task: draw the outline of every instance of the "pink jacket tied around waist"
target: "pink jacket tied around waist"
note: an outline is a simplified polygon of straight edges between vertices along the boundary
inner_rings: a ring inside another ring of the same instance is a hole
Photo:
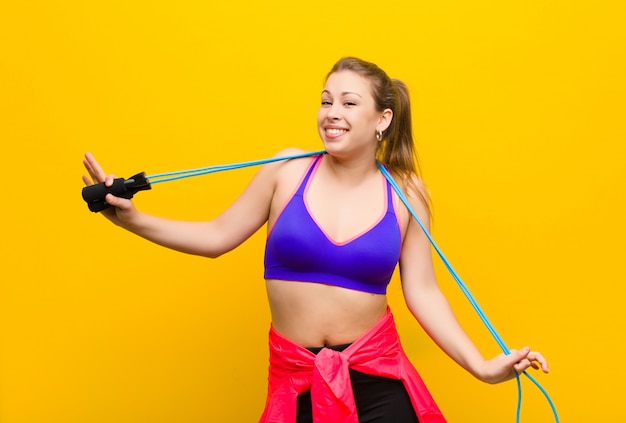
[[[264,412],[259,423],[295,423],[297,395],[310,389],[313,409],[313,418],[315,423],[359,423],[348,369],[351,368],[362,373],[402,380],[421,423],[446,423],[444,418],[417,372],[402,349],[392,314],[388,309],[386,314],[367,332],[342,352],[335,351],[324,347],[317,355],[283,337],[271,327],[269,336],[270,358],[268,395]]]

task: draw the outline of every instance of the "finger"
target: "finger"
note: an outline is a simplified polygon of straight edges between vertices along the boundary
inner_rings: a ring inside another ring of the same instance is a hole
[[[510,364],[513,365],[520,362],[527,357],[530,351],[530,347],[525,347],[519,350],[511,350],[509,356],[508,356]]]
[[[523,373],[526,369],[532,365],[530,361],[528,359],[524,359],[519,362],[514,364],[513,367],[518,373]]]
[[[533,364],[535,364],[534,368],[538,369],[537,363],[539,364],[543,372],[548,373],[549,371],[547,360],[538,352],[533,351],[528,354],[528,358],[533,361]]]
[[[104,181],[106,186],[109,187],[113,185],[115,178],[116,180],[116,175],[112,174],[105,176],[105,181]]]
[[[526,369],[530,363],[526,358],[530,351],[529,347],[525,347],[517,351],[514,349],[509,351],[509,354],[505,356],[506,361],[506,365],[514,370],[518,373],[522,373]],[[526,360],[526,362],[523,361]]]
[[[119,197],[117,197],[109,193],[105,197],[105,201],[112,206],[120,209],[126,211],[130,209],[132,204],[130,200]]]
[[[95,158],[91,153],[87,152],[85,155],[85,158],[83,162],[85,167],[91,176],[94,182],[104,182],[106,175],[102,168],[99,164]]]
[[[547,362],[541,354],[537,352],[531,351],[522,359],[518,362],[513,365],[514,369],[519,373],[523,372],[530,367],[537,370],[541,369],[545,373],[549,373]]]
[[[540,367],[536,362],[532,361],[528,361],[528,366],[527,364],[526,369],[531,368],[538,370]]]
[[[97,183],[95,174],[94,174],[93,170],[89,164],[86,160],[83,160],[83,164],[88,173],[90,178],[84,175],[83,176],[82,178],[86,185],[90,185],[94,183]]]

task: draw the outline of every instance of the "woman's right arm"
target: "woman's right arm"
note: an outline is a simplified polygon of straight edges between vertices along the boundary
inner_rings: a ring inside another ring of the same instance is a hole
[[[280,163],[272,163],[261,168],[241,195],[222,213],[213,220],[204,222],[196,222],[165,219],[138,211],[130,200],[107,194],[105,199],[112,207],[100,213],[115,224],[150,241],[165,247],[185,253],[215,258],[238,246],[253,234],[267,221],[276,184],[277,174]],[[83,176],[83,180],[86,185],[104,182],[109,187],[116,176],[106,174],[91,153],[87,153],[83,161],[90,177]]]

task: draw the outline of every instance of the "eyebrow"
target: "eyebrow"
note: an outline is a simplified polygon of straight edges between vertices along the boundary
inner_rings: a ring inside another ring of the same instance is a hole
[[[362,97],[361,95],[355,92],[345,91],[340,94],[343,96],[351,94],[361,97]],[[322,93],[323,94],[325,93],[330,95],[331,93],[327,90],[323,90]]]

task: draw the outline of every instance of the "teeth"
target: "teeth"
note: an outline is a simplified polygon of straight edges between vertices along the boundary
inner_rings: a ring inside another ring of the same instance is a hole
[[[346,130],[344,129],[339,129],[329,128],[325,130],[327,131],[326,132],[331,135],[338,135],[346,132]]]

